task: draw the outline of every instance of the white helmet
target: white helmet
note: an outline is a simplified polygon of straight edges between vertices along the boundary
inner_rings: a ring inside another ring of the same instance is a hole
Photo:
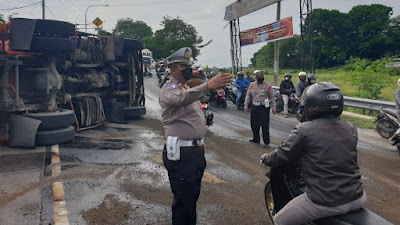
[[[397,81],[399,88],[400,86],[400,79],[398,79],[398,83]]]
[[[303,71],[298,74],[299,78],[301,76],[307,76],[306,72],[303,72]]]
[[[198,71],[203,71],[203,68],[199,68]]]
[[[261,70],[256,70],[255,69],[254,74],[257,74],[261,72]]]

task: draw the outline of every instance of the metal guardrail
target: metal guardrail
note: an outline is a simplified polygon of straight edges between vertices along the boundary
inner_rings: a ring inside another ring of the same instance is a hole
[[[377,100],[372,100],[363,98],[359,98],[344,96],[344,105],[347,106],[356,108],[372,110],[375,111],[379,111],[380,107],[384,107],[394,109],[396,109],[396,105],[394,102],[390,102]],[[273,89],[279,92],[279,87],[273,85]]]

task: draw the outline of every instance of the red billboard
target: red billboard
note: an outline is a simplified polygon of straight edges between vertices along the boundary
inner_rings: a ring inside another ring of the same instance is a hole
[[[272,41],[281,39],[293,37],[293,30],[292,17],[288,17],[279,21],[263,26],[240,32],[240,46],[244,46],[257,43],[264,42]]]

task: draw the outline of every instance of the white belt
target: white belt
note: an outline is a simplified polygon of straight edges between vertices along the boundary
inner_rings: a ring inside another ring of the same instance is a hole
[[[204,138],[200,140],[179,140],[180,147],[185,147],[196,146],[195,144],[197,141],[197,146],[199,146],[203,145],[204,141]]]
[[[255,106],[258,106],[265,105],[265,102],[253,102],[251,103]]]

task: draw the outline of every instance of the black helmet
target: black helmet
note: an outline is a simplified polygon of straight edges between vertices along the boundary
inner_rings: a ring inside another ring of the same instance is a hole
[[[287,76],[290,80],[292,76],[290,73],[286,73],[284,76],[286,78]]]
[[[238,76],[242,75],[243,77],[244,75],[243,71],[241,71],[237,73]]]
[[[307,79],[309,83],[310,84],[314,84],[315,83],[317,78],[315,74],[310,73],[307,78]]]
[[[334,84],[330,82],[321,82],[310,86],[305,89],[302,98],[303,103],[304,107],[304,111],[302,116],[302,120],[305,121],[305,119],[312,120],[329,115],[339,117],[343,110],[344,102],[343,95],[339,88]]]

